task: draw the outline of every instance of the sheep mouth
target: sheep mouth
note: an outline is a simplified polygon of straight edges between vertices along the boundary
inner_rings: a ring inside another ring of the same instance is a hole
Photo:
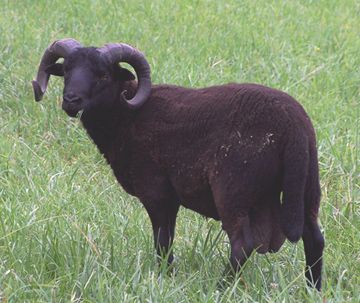
[[[69,116],[73,118],[77,117],[78,113],[82,112],[83,109],[78,107],[71,104],[65,103],[63,101],[62,108],[66,113]]]

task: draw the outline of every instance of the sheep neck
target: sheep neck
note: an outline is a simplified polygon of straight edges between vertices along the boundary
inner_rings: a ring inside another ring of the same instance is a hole
[[[136,87],[137,85],[135,81],[130,82],[127,82],[120,86],[117,95],[118,102],[114,102],[114,105],[110,107],[97,107],[83,112],[81,119],[82,123],[88,134],[97,146],[99,150],[107,159],[110,163],[112,157],[114,146],[120,147],[125,146],[129,138],[128,134],[132,124],[133,119],[136,114],[120,101],[120,93],[126,89],[128,98],[132,98],[136,92]]]

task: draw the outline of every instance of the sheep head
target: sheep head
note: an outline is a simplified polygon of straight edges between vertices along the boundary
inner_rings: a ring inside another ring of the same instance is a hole
[[[143,54],[134,48],[126,44],[108,44],[101,48],[89,47],[82,47],[80,43],[73,39],[64,39],[53,42],[46,50],[41,60],[36,80],[32,82],[36,101],[40,101],[45,93],[50,75],[60,76],[64,77],[63,101],[62,106],[66,113],[72,117],[76,116],[79,111],[100,105],[110,105],[119,100],[119,90],[125,81],[135,80],[135,76],[128,70],[120,66],[118,62],[125,62],[130,64],[134,69],[137,75],[138,81],[138,86],[137,91],[133,98],[129,100],[125,97],[126,91],[120,92],[120,100],[128,107],[132,109],[139,108],[147,99],[150,94],[151,89],[150,68]],[[64,63],[57,63],[58,58],[64,58]]]

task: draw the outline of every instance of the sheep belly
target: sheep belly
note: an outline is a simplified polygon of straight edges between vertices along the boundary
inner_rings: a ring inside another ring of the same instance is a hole
[[[214,201],[211,194],[207,191],[203,191],[193,196],[185,196],[183,200],[181,201],[181,205],[186,208],[190,209],[206,217],[212,218],[216,220],[220,220],[220,218],[216,208],[215,205]]]
[[[206,180],[206,178],[202,177],[198,170],[194,173],[174,174],[171,179],[171,183],[177,194],[180,200],[180,204],[184,207],[192,210],[206,217],[212,218],[218,221],[220,218],[216,208],[210,187]]]
[[[279,215],[279,207],[272,205],[263,205],[255,210],[251,210],[249,215],[250,219],[250,223],[252,236],[254,243],[257,252],[263,254],[269,252],[277,252],[285,241],[285,237],[281,230],[281,228],[279,224],[280,220]]]

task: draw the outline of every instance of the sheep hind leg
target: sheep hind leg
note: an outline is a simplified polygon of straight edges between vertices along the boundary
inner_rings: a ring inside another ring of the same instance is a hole
[[[237,273],[241,273],[241,270],[248,258],[254,251],[254,242],[251,235],[251,230],[249,220],[247,216],[239,219],[236,225],[236,229],[224,229],[228,235],[230,242],[231,247],[230,260],[230,265],[226,267],[226,268],[219,281],[218,282],[217,287],[222,290],[226,289],[230,285],[232,284]]]
[[[239,272],[249,256],[251,255],[254,250],[254,243],[250,226],[249,217],[245,216],[238,220],[237,228],[233,232],[228,233],[230,241],[231,246],[231,250],[230,261],[232,267],[235,272]]]
[[[225,229],[228,235],[230,242],[231,249],[230,258],[230,263],[231,267],[225,270],[225,274],[232,276],[236,273],[240,272],[242,267],[246,262],[248,258],[254,250],[254,242],[252,237],[250,224],[248,216],[238,218],[237,223],[235,228],[229,230]]]
[[[322,263],[322,259],[324,244],[324,239],[318,226],[317,222],[309,219],[305,221],[304,229],[302,237],[304,245],[306,261],[305,275],[308,285],[315,288],[320,291],[321,289],[321,279]]]

